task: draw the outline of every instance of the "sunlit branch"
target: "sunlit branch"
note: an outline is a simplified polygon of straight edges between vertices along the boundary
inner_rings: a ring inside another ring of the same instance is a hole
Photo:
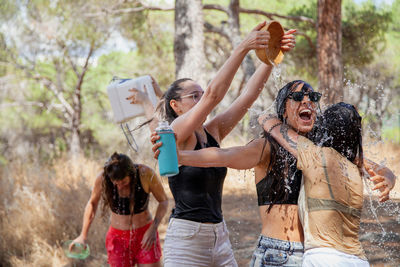
[[[305,22],[307,22],[313,25],[314,26],[316,26],[316,22],[312,19],[304,16],[287,16],[274,13],[271,13],[255,9],[251,9],[239,8],[239,12],[241,13],[254,14],[262,15],[268,17],[269,19],[273,19],[273,17],[276,17],[291,20]]]
[[[228,9],[222,6],[214,4],[205,4],[207,5],[203,5],[203,9],[212,10],[216,10],[224,12],[228,14],[229,13]]]
[[[309,45],[312,49],[316,51],[316,47],[313,42],[310,36],[309,36],[303,32],[299,31],[296,31],[296,35],[298,35],[302,36],[306,39],[309,44]]]
[[[206,32],[210,32],[219,34],[227,39],[227,40],[232,41],[229,35],[224,29],[220,28],[217,27],[205,21],[204,26]]]
[[[77,69],[75,64],[73,62],[69,53],[69,52],[64,43],[57,39],[56,40],[57,44],[61,47],[64,52],[65,55],[67,60],[71,66],[71,67],[78,78],[79,74],[79,73]]]

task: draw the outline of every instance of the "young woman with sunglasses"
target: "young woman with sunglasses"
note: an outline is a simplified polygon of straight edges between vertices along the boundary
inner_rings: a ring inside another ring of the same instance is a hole
[[[123,154],[114,153],[106,163],[101,174],[96,178],[90,198],[86,206],[83,218],[83,224],[81,233],[71,244],[70,249],[77,243],[86,244],[88,234],[90,226],[94,219],[99,202],[101,197],[103,200],[103,216],[109,207],[111,212],[110,226],[106,238],[106,246],[109,266],[122,267],[139,266],[157,267],[161,266],[160,260],[161,256],[161,248],[157,229],[167,210],[168,200],[160,180],[156,173],[150,168],[141,164],[134,164],[130,158]],[[153,220],[148,208],[149,198],[151,192],[155,198],[159,203]]]
[[[281,120],[273,117],[264,120],[263,127],[267,130],[276,125],[270,132],[275,139],[297,159],[297,166],[303,175],[303,181],[299,199],[299,213],[304,229],[304,239],[305,252],[303,260],[303,266],[360,266],[369,266],[368,262],[359,240],[360,221],[363,204],[363,172],[364,164],[362,141],[362,132],[361,117],[354,106],[341,102],[327,108],[309,136],[310,140],[297,134],[293,129],[282,130]],[[380,167],[379,174],[387,177],[388,189],[394,188],[395,176],[389,169]],[[372,167],[371,162],[366,161],[365,166],[371,172]]]
[[[272,67],[261,63],[254,74],[249,80],[243,93],[232,103],[230,107],[205,123],[208,115],[223,98],[227,91],[241,63],[248,52],[253,49],[266,49],[269,38],[269,32],[259,30],[265,26],[265,21],[256,26],[253,30],[234,50],[232,54],[218,72],[205,91],[193,80],[186,78],[175,81],[165,93],[159,105],[175,132],[179,149],[190,150],[197,150],[204,147],[219,147],[219,144],[223,139],[243,117],[261,92],[271,72]],[[179,174],[168,178],[169,185],[175,201],[175,207],[172,212],[165,239],[164,248],[164,266],[168,267],[185,266],[237,266],[230,243],[227,229],[222,214],[221,205],[223,184],[226,174],[226,168],[199,168],[189,165],[180,166]],[[296,30],[290,30],[285,33],[281,42],[281,50],[288,51],[293,48],[295,43],[293,34]]]
[[[195,151],[179,151],[179,163],[202,167],[219,167],[223,166],[238,169],[247,169],[254,168],[260,215],[262,223],[262,229],[250,265],[251,266],[301,266],[303,253],[303,230],[298,217],[297,202],[301,181],[301,172],[296,169],[296,159],[270,136],[269,131],[282,124],[282,129],[292,128],[298,133],[304,135],[312,130],[315,121],[318,104],[321,95],[313,91],[312,87],[304,81],[298,80],[289,83],[279,90],[276,100],[276,112],[283,123],[277,123],[264,132],[264,137],[253,140],[246,145],[228,148],[207,148]],[[163,143],[157,143],[152,147],[156,158],[158,155],[158,149]],[[154,133],[152,139],[154,141],[160,139]]]

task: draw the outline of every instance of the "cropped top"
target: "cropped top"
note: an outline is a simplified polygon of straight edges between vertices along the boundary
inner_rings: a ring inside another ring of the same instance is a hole
[[[172,211],[171,217],[204,223],[217,223],[222,222],[223,219],[221,206],[223,185],[227,171],[227,167],[207,167],[207,168],[187,166],[179,166],[179,174],[174,176],[168,177],[169,185],[175,201],[175,207]],[[198,150],[204,147],[219,147],[218,143],[206,130],[207,142],[202,147],[198,138],[194,150]]]
[[[134,199],[134,205],[133,214],[137,214],[142,212],[146,210],[148,206],[149,199],[149,195],[143,188],[140,178],[139,169],[136,165],[136,172],[137,182],[135,186]],[[113,200],[111,204],[111,210],[115,213],[121,215],[131,215],[130,208],[130,197],[121,197],[119,196],[117,187],[113,185]]]
[[[276,142],[278,148],[275,154],[275,161],[268,171],[265,177],[256,184],[258,203],[259,206],[275,204],[293,204],[297,205],[301,185],[302,173],[296,166],[297,162],[296,158]],[[267,139],[271,141],[271,138]]]

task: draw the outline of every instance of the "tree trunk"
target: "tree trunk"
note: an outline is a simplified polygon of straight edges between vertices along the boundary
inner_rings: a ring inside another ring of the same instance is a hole
[[[233,47],[236,47],[240,43],[242,39],[240,35],[240,22],[239,18],[240,12],[240,5],[239,0],[231,0],[229,5],[228,12],[228,20],[229,34]],[[247,84],[246,83],[255,71],[255,67],[254,62],[251,57],[249,52],[243,61],[241,66],[243,71],[244,76],[241,85]],[[242,86],[238,89],[238,95],[240,95],[241,90]]]
[[[71,158],[76,158],[81,152],[80,133],[80,132],[79,128],[75,127],[72,129],[71,130],[70,149],[70,154]]]
[[[317,29],[318,33],[317,43],[318,59],[318,67],[319,89],[324,95],[324,101],[328,104],[335,103],[343,99],[343,75],[342,52],[341,12],[341,0],[318,0],[318,25]]]
[[[196,0],[188,1],[186,0],[175,0],[175,27],[174,50],[176,69],[176,77],[177,79],[186,77],[191,78],[197,82],[203,87],[205,87],[207,82],[205,75],[205,63],[204,40],[204,23],[202,5],[202,0]]]
[[[74,111],[72,115],[71,124],[71,131],[70,150],[70,154],[72,158],[76,158],[82,151],[81,150],[80,133],[81,117],[82,108],[81,101],[81,93],[80,86],[79,88],[75,89],[75,94],[73,98],[73,107]]]

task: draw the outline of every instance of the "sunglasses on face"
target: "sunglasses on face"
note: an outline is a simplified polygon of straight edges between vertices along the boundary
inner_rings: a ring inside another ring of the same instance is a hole
[[[187,98],[192,97],[194,102],[197,103],[201,98],[204,93],[204,91],[196,91],[192,93],[186,95],[180,96],[181,100],[183,98]]]
[[[288,98],[292,99],[299,102],[303,100],[305,95],[306,95],[309,97],[310,101],[314,102],[318,102],[320,99],[322,95],[321,93],[317,92],[306,92],[301,91],[297,92],[291,92],[288,96]]]

